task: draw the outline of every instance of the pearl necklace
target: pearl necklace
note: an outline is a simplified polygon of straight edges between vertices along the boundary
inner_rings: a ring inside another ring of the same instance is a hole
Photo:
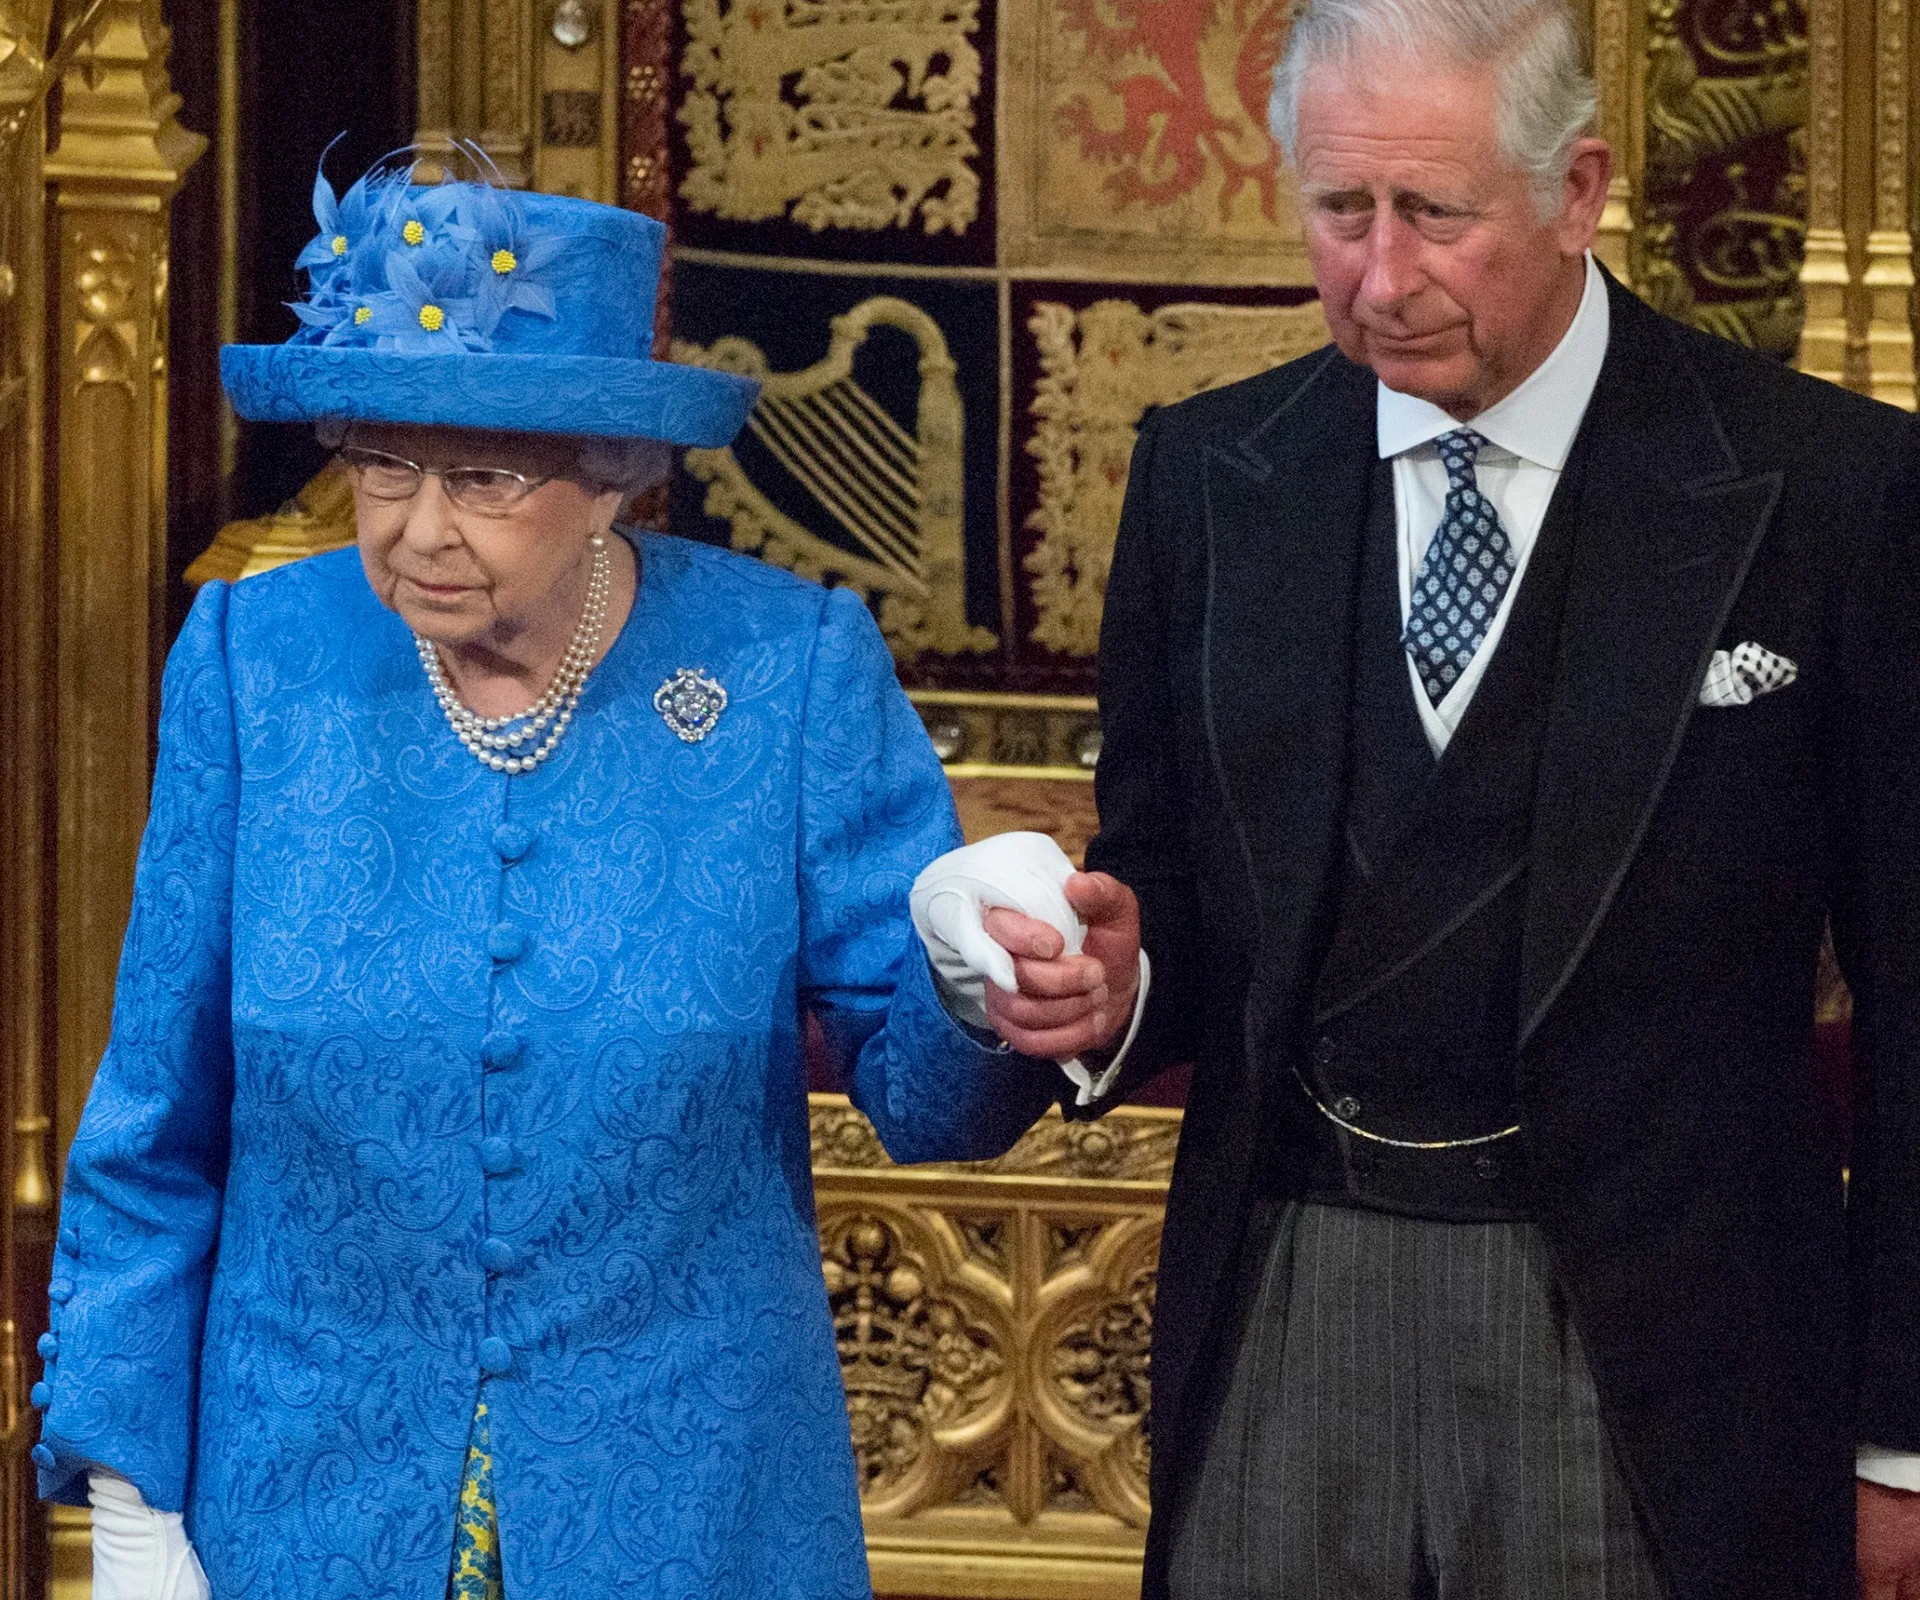
[[[533,770],[550,756],[569,726],[597,656],[611,588],[612,559],[605,535],[593,536],[593,555],[582,616],[564,656],[542,697],[523,713],[483,718],[462,703],[449,682],[437,646],[415,633],[416,648],[435,698],[459,741],[487,768],[513,776]]]

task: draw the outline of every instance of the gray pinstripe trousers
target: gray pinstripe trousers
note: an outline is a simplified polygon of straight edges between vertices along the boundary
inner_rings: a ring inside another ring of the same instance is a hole
[[[1551,1273],[1544,1238],[1531,1224],[1440,1224],[1333,1206],[1290,1204],[1282,1210],[1197,1485],[1174,1532],[1170,1579],[1175,1600],[1659,1600],[1662,1593],[1597,1411],[1593,1382]]]

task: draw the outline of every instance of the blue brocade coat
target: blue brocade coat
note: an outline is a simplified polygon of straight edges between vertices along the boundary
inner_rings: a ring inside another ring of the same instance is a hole
[[[118,1469],[158,1508],[183,1508],[218,1600],[442,1600],[449,1571],[463,1456],[480,1381],[487,1375],[507,1597],[858,1597],[868,1593],[854,1467],[815,1233],[798,1013],[818,1015],[861,1104],[898,1160],[986,1157],[1007,1147],[1055,1094],[1052,1067],[980,1047],[942,1011],[905,910],[912,876],[959,839],[947,784],[863,606],[758,563],[676,540],[645,537],[637,604],[549,763],[515,779],[485,772],[455,740],[429,692],[406,627],[377,603],[351,550],[201,595],[168,666],[158,770],[111,1037],[70,1158],[54,1280],[41,1491],[82,1503],[89,1462]],[[689,665],[718,678],[731,702],[704,743],[682,743],[651,704],[657,687]]]

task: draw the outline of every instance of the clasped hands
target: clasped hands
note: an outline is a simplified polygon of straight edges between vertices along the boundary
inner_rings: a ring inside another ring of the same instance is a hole
[[[916,879],[911,899],[914,921],[939,977],[950,1012],[971,1025],[988,1028],[1021,1053],[1058,1060],[1080,1090],[1080,1104],[1103,1093],[1136,1028],[1150,969],[1141,949],[1138,904],[1132,891],[1108,874],[1077,872],[1059,846],[1045,834],[1016,832],[996,836],[941,856]],[[1108,1053],[1113,1059],[1092,1066],[1085,1058]]]

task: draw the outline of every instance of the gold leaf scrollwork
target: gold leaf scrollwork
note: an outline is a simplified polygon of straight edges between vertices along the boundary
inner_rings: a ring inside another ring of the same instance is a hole
[[[1024,560],[1038,617],[1032,636],[1035,642],[1070,656],[1094,655],[1114,539],[1138,425],[1147,410],[1249,376],[1307,353],[1327,341],[1324,319],[1317,305],[1276,308],[1181,303],[1149,311],[1129,301],[1109,298],[1076,313],[1069,305],[1042,301],[1035,306],[1027,324],[1036,344],[1041,372],[1030,408],[1035,425],[1025,448],[1039,463],[1038,501],[1025,526],[1040,538]]]
[[[1147,1522],[1151,1392],[1150,1351],[1160,1227],[1157,1218],[1135,1217],[1112,1221],[1055,1258],[1058,1264],[1041,1285],[1038,1313],[1026,1352],[1035,1394],[1036,1413],[1055,1450],[1068,1458],[1071,1477],[1096,1508],[1139,1527]]]
[[[981,83],[981,59],[970,38],[978,29],[978,0],[685,0],[684,92],[679,112],[692,161],[680,191],[694,209],[732,220],[759,222],[786,216],[811,230],[907,228],[917,214],[926,234],[963,233],[978,216],[980,181],[969,163],[978,153],[972,130]]]
[[[1804,312],[1800,278],[1807,231],[1809,78],[1806,12],[1799,0],[1763,5],[1753,0],[1654,0],[1648,14],[1646,203],[1636,284],[1658,310],[1741,343],[1785,356],[1797,343]],[[1703,182],[1725,195],[1718,209],[1701,219],[1692,213],[1693,196]]]
[[[969,1255],[947,1219],[901,1207],[854,1205],[823,1209],[820,1226],[823,1264],[864,1503],[897,1512],[960,1493],[991,1460],[1011,1402],[1007,1286]]]
[[[753,480],[734,449],[692,450],[686,456],[687,469],[707,486],[705,514],[730,524],[733,546],[821,582],[839,582],[875,604],[881,629],[897,659],[907,661],[924,652],[951,654],[992,650],[997,636],[966,619],[963,468],[964,414],[952,357],[939,325],[922,309],[896,297],[879,295],[832,321],[828,355],[800,372],[771,372],[763,352],[745,338],[725,337],[707,348],[675,340],[673,359],[741,373],[760,380],[763,392],[747,426],[753,439],[818,510],[812,528],[781,510]],[[853,376],[854,356],[880,326],[906,333],[918,348],[917,414],[911,430],[889,413]],[[839,540],[815,530],[836,529]]]

